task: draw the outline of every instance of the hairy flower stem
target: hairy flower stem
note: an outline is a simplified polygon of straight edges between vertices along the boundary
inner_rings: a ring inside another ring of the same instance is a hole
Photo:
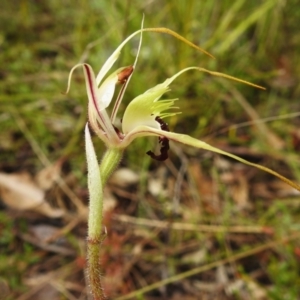
[[[104,186],[111,175],[115,169],[116,169],[120,162],[122,158],[124,149],[113,148],[109,148],[104,155],[101,162],[100,167],[100,171],[102,183],[103,187]]]
[[[118,165],[122,157],[123,150],[117,149],[108,149],[104,155],[100,165],[100,170],[102,186],[102,193],[99,194],[97,198],[90,198],[88,225],[87,250],[88,269],[87,269],[90,286],[94,300],[100,300],[105,299],[104,291],[103,291],[101,279],[101,265],[100,263],[101,245],[105,237],[105,232],[103,232],[103,193],[104,187],[108,179],[112,173]]]

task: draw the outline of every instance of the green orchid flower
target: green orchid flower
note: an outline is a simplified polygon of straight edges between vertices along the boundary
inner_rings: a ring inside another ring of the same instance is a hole
[[[185,72],[193,70],[204,72],[214,76],[222,77],[263,89],[259,86],[231,76],[197,67],[189,67],[181,71],[133,99],[127,106],[123,115],[121,128],[117,128],[115,124],[116,117],[127,86],[136,67],[142,41],[142,33],[148,31],[166,33],[171,35],[202,52],[210,56],[207,52],[169,29],[163,28],[145,28],[137,31],[124,40],[104,64],[96,76],[91,66],[85,63],[74,66],[70,73],[67,92],[70,87],[72,73],[78,66],[83,67],[88,98],[88,117],[89,125],[95,133],[107,146],[107,150],[103,157],[99,167],[88,124],[85,128],[85,138],[88,174],[88,187],[90,195],[90,202],[88,222],[88,270],[91,289],[95,299],[103,299],[104,295],[100,279],[100,246],[104,236],[102,227],[103,188],[109,177],[121,160],[124,149],[136,138],[148,136],[157,136],[161,145],[160,154],[156,155],[151,150],[146,153],[153,158],[159,160],[165,160],[168,156],[169,140],[198,148],[204,149],[230,157],[248,165],[258,168],[274,175],[300,191],[300,186],[272,170],[263,166],[249,162],[232,154],[219,149],[188,135],[171,132],[163,119],[179,113],[174,103],[179,99],[161,99],[162,96],[170,90],[170,86],[175,79]],[[132,66],[120,68],[107,76],[107,74],[118,58],[122,49],[130,39],[141,33],[137,56]],[[111,110],[111,115],[108,114],[107,109],[111,104],[115,93],[115,89],[118,84],[122,85],[119,93]]]
[[[163,32],[172,35],[193,47],[211,56],[211,55],[202,49],[170,30],[165,28],[146,28],[135,32],[126,39],[113,53],[107,60],[96,77],[91,65],[85,64],[79,64],[73,67],[70,73],[67,92],[69,91],[72,73],[77,67],[82,66],[84,71],[87,92],[89,101],[88,108],[88,115],[89,123],[93,130],[102,141],[110,148],[126,148],[137,136],[153,135],[157,135],[154,131],[152,134],[149,132],[140,133],[136,130],[138,126],[147,126],[150,128],[159,129],[160,127],[155,118],[160,116],[163,117],[174,115],[174,113],[162,113],[173,106],[174,100],[158,101],[161,96],[169,90],[169,86],[172,81],[187,69],[177,74],[163,83],[147,91],[133,100],[126,110],[122,120],[122,131],[118,130],[114,125],[115,119],[126,88],[136,66],[142,40],[141,38],[135,62],[132,66],[120,68],[112,73],[104,81],[103,79],[119,57],[121,50],[129,40],[139,33],[145,31]],[[110,118],[106,110],[112,101],[117,83],[123,85],[113,107]]]
[[[119,130],[114,124],[117,113],[125,91],[136,66],[142,40],[141,38],[135,62],[132,66],[120,68],[112,73],[104,81],[103,79],[116,61],[126,43],[137,34],[144,31],[164,32],[170,34],[210,56],[212,56],[204,50],[183,38],[176,33],[166,28],[146,28],[137,31],[128,37],[113,53],[104,64],[96,77],[91,65],[85,64],[79,64],[73,67],[70,73],[68,87],[68,91],[70,87],[71,77],[73,72],[77,67],[82,66],[84,71],[87,92],[89,101],[88,108],[88,115],[89,123],[93,130],[101,140],[105,143],[108,148],[121,149],[125,149],[135,138],[145,136],[156,136],[163,137],[180,142],[186,143],[187,139],[182,139],[182,135],[175,136],[163,129],[164,122],[161,119],[180,113],[174,111],[174,104],[177,99],[161,100],[162,95],[170,90],[170,84],[179,76],[183,73],[190,70],[196,70],[208,73],[212,75],[227,78],[260,88],[259,86],[224,74],[196,67],[190,67],[181,71],[132,100],[127,107],[122,118],[122,130]],[[113,107],[111,116],[109,116],[106,110],[112,101],[117,83],[123,85]],[[199,147],[197,139],[196,147]]]

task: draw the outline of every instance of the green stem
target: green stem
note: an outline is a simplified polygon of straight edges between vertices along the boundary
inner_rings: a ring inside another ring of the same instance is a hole
[[[102,183],[103,187],[104,186],[111,175],[116,168],[119,164],[122,158],[123,153],[123,149],[113,148],[107,150],[102,159],[100,166],[100,171]]]
[[[105,232],[104,234],[102,226],[103,218],[103,195],[104,187],[108,179],[112,173],[118,165],[122,157],[123,150],[117,149],[108,149],[104,155],[100,165],[100,169],[102,190],[96,197],[90,197],[89,212],[88,225],[87,252],[88,268],[87,268],[92,294],[95,300],[100,300],[105,299],[104,291],[103,290],[101,280],[101,267],[100,263],[101,245],[105,237]],[[98,167],[98,165],[94,167]]]

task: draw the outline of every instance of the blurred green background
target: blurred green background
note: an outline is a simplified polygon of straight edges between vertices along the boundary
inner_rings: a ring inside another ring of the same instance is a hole
[[[0,16],[0,171],[10,173],[25,171],[34,174],[45,166],[44,154],[50,162],[64,160],[63,177],[72,177],[77,187],[74,191],[85,203],[87,198],[86,187],[83,130],[86,120],[87,100],[83,75],[79,68],[74,74],[70,93],[65,96],[69,71],[78,62],[88,62],[97,71],[117,46],[129,35],[140,28],[143,14],[145,18],[144,27],[163,27],[170,28],[215,56],[214,60],[168,35],[145,32],[138,65],[127,91],[121,109],[133,98],[186,67],[197,66],[225,73],[264,86],[266,91],[259,90],[242,84],[191,71],[179,77],[172,85],[167,98],[179,98],[178,105],[183,113],[168,120],[171,130],[188,134],[233,152],[244,147],[262,156],[258,161],[299,182],[300,116],[300,90],[299,85],[300,63],[299,0],[248,1],[244,0],[226,1],[166,1],[162,0],[86,1],[37,1],[2,1]],[[293,254],[299,245],[292,245],[273,257],[267,266],[274,289],[268,296],[272,299],[299,299],[299,258]],[[25,257],[17,256],[25,250],[17,244],[14,235],[1,240],[1,261],[0,268],[3,272],[3,279],[9,287],[10,293],[7,299],[19,299],[26,288],[22,280],[22,272],[36,262],[31,255],[35,251],[29,247],[25,252],[26,266],[20,269],[16,266]],[[281,226],[279,215],[285,217],[287,229],[281,234],[286,235],[292,225],[299,222],[299,200],[293,198],[283,203],[277,198],[262,208],[260,202],[247,217],[252,224],[268,222],[276,228]],[[142,174],[139,195],[143,195],[148,172],[160,166],[146,157],[145,152],[157,145],[157,139],[142,139],[134,142],[126,152],[121,165]],[[138,42],[138,36],[125,47],[115,68],[134,63]],[[1,205],[1,231],[2,238],[13,225],[5,215],[7,206]],[[99,153],[104,152],[104,146],[95,139],[95,145]],[[275,117],[267,122],[263,121],[262,126],[254,125],[256,119],[263,120],[270,117]],[[187,154],[197,158],[199,152],[184,148]],[[208,169],[207,158],[196,162]],[[171,150],[171,159],[178,165],[176,155]],[[146,206],[138,212],[147,217]],[[286,274],[281,278],[272,278],[272,274]],[[8,264],[6,258],[18,255]],[[245,122],[251,122],[242,127],[237,127]],[[250,153],[246,158],[253,159]]]

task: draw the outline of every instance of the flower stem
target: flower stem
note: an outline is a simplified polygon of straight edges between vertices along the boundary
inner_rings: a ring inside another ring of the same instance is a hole
[[[124,149],[113,148],[109,148],[106,152],[103,157],[100,166],[100,171],[102,183],[103,187],[105,185],[108,179],[119,164],[122,158],[123,153]]]
[[[108,179],[112,173],[118,165],[122,157],[123,150],[117,149],[108,149],[104,155],[100,165],[100,171],[102,190],[96,197],[90,197],[89,211],[88,226],[87,249],[87,253],[88,267],[87,269],[92,293],[94,300],[100,300],[105,299],[105,295],[103,289],[101,279],[101,266],[100,261],[101,249],[101,245],[105,237],[105,232],[103,232],[102,224],[103,220],[103,196],[104,187]],[[94,167],[98,167],[98,165]]]

